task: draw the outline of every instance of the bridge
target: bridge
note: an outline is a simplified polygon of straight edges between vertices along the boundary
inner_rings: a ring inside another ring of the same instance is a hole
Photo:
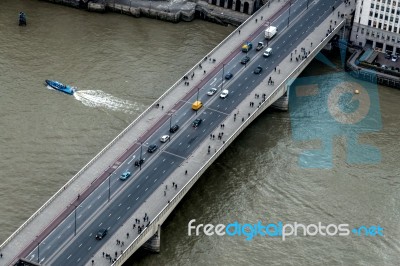
[[[259,10],[199,62],[126,128],[57,192],[0,246],[3,256],[0,260],[0,265],[81,265],[112,265],[122,265],[140,246],[159,251],[162,224],[177,205],[205,171],[255,118],[285,94],[294,80],[330,40],[335,34],[339,33],[348,20],[346,15],[355,6],[347,6],[341,1],[323,0],[297,1],[275,1]],[[239,49],[244,41],[264,42],[264,30],[271,25],[278,27],[278,33],[267,45],[273,49],[273,54],[266,58],[254,49],[245,54]],[[192,110],[192,102],[201,100],[204,106],[197,111]],[[102,228],[108,231],[100,241],[94,237]],[[224,88],[230,91],[225,99],[218,96]],[[196,127],[191,124],[196,117],[202,119],[202,123]],[[171,137],[166,143],[160,142],[160,137],[167,134]],[[120,180],[121,175],[129,171],[131,175],[125,180]],[[212,88],[217,88],[217,93],[211,96],[206,93]],[[152,152],[147,149],[153,144],[158,144],[158,149]],[[245,55],[251,58],[245,65],[240,63]],[[176,132],[170,132],[170,128],[176,124],[180,127]],[[261,73],[255,74],[254,69],[261,65]],[[224,78],[227,72],[234,74],[231,79]],[[143,163],[135,167],[135,162],[142,159]]]

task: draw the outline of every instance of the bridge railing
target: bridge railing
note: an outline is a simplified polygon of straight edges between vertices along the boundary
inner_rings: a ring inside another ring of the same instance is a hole
[[[302,64],[298,64],[296,68],[288,75],[266,99],[242,124],[225,142],[205,163],[183,187],[179,191],[172,199],[167,206],[162,209],[139,236],[135,238],[133,242],[129,245],[123,254],[118,257],[117,261],[112,264],[114,266],[122,265],[131,255],[156,233],[159,227],[167,218],[167,214],[171,213],[176,206],[207,169],[220,155],[240,134],[254,120],[271,105],[285,93],[288,87],[293,83],[295,79],[301,72],[313,59],[316,54],[329,42],[330,38],[325,37],[322,42],[317,45],[304,60]],[[344,19],[332,32],[333,35],[339,31],[341,27],[346,23]]]

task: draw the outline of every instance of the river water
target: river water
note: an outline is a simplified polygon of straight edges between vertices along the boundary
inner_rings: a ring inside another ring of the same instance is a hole
[[[397,265],[400,258],[400,221],[399,142],[400,122],[398,114],[399,91],[391,88],[369,86],[370,104],[376,110],[358,127],[348,128],[327,117],[327,107],[320,102],[327,93],[320,93],[322,97],[293,98],[290,112],[267,111],[257,119],[209,169],[163,226],[160,254],[142,256],[134,260],[142,265]],[[113,14],[96,14],[39,1],[24,1],[2,0],[0,6],[0,242],[2,242],[85,164],[192,66],[234,29],[199,21],[174,24],[143,18],[139,19]],[[245,236],[187,236],[188,221],[196,219],[195,224],[255,223],[260,220],[265,224],[271,223],[336,224],[348,224],[352,227],[379,225],[384,229],[384,236],[305,236],[289,237],[284,241],[278,237],[256,237],[247,241]],[[322,92],[349,78],[339,68],[341,59],[331,56],[333,67],[315,60],[303,74],[309,78],[300,78],[298,87],[318,83],[318,89]],[[47,77],[80,87],[81,91],[75,98],[48,90],[42,84]],[[28,27],[17,27],[17,15],[22,10],[27,13]],[[357,136],[360,143],[371,145],[364,149],[359,148],[348,136]],[[322,147],[328,147],[321,155],[309,151]]]

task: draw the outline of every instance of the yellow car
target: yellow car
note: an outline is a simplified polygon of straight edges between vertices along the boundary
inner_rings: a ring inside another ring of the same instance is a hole
[[[198,110],[203,106],[201,101],[195,101],[192,105],[192,109],[196,111]]]

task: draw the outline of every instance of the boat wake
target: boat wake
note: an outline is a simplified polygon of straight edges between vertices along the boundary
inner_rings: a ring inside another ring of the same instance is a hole
[[[111,95],[100,90],[78,90],[73,95],[77,100],[81,102],[85,105],[91,107],[100,107],[116,111],[121,111],[127,113],[133,114],[140,109],[138,105],[134,104],[129,101],[118,98]]]

